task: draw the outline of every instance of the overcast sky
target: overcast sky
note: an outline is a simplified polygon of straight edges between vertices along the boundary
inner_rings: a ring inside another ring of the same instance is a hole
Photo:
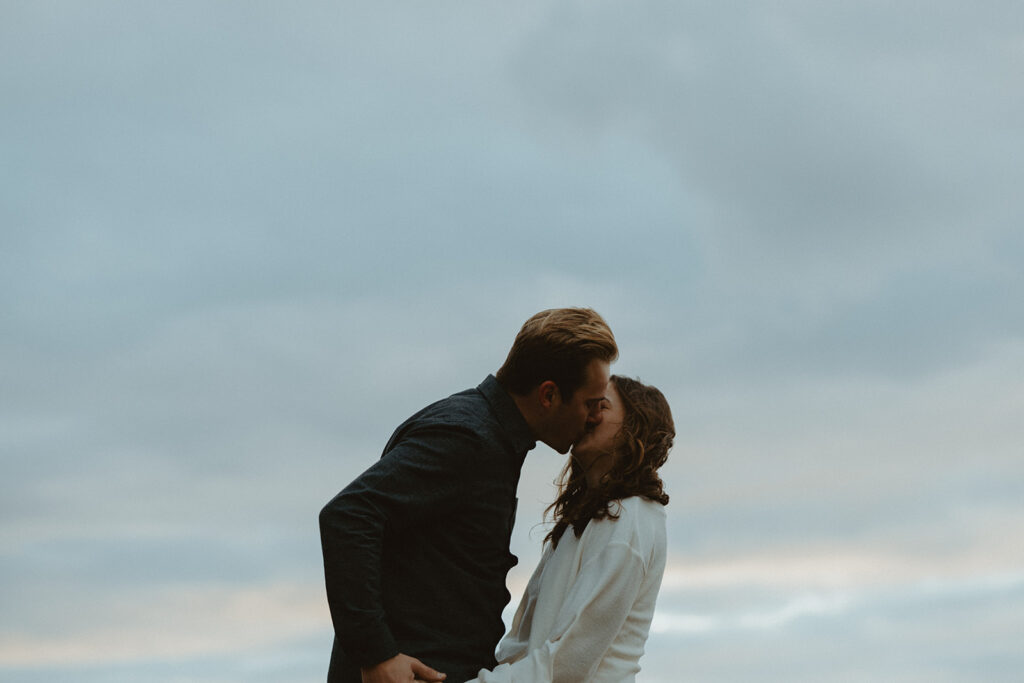
[[[679,436],[668,466],[670,560],[640,681],[764,681],[1011,682],[1024,670],[1024,233],[1024,8],[1019,2],[555,2],[477,3],[59,2],[0,0],[0,677],[5,681],[306,683],[325,679],[332,634],[322,582],[317,513],[322,505],[377,458],[393,427],[427,402],[475,385],[500,365],[520,324],[535,311],[554,306],[589,305],[607,317],[621,345],[616,371],[661,386],[672,404]],[[563,458],[541,445],[528,458],[520,489],[510,611],[540,554],[541,516]]]

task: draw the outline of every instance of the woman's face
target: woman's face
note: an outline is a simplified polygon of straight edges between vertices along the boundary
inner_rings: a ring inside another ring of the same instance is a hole
[[[613,381],[609,383],[605,394],[606,398],[601,407],[601,421],[584,435],[573,447],[572,452],[573,457],[585,467],[590,467],[599,457],[612,455],[616,437],[621,429],[625,414],[621,399]]]

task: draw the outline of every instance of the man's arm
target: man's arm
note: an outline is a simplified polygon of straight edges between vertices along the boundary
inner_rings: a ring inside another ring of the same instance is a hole
[[[469,430],[456,426],[435,424],[413,427],[377,462],[328,503],[320,513],[320,526],[328,601],[336,635],[348,658],[364,669],[364,680],[412,680],[416,672],[407,660],[399,658],[399,648],[387,624],[381,586],[381,562],[385,529],[399,530],[422,524],[428,525],[457,506],[465,494],[465,472],[478,448],[477,436]],[[378,665],[387,665],[382,670],[390,670],[399,663],[406,663],[405,679],[373,678]]]

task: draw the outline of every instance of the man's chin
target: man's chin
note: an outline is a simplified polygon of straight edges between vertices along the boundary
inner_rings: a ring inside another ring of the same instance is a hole
[[[581,443],[584,442],[589,434],[588,432],[583,432],[578,438],[563,446],[549,443],[548,445],[557,452],[563,455],[567,454]]]

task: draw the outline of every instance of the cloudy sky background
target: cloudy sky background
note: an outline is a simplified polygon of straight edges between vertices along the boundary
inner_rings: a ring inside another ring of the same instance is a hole
[[[1024,669],[1024,231],[1024,6],[1017,2],[760,2],[274,3],[0,2],[0,679],[5,681],[304,682],[324,680],[331,639],[315,518],[322,504],[375,459],[394,425],[427,402],[473,385],[499,366],[520,324],[537,309],[592,305],[613,325],[622,349],[615,371],[657,384],[671,400],[679,436],[668,467],[670,560],[641,681],[1011,681]],[[562,458],[541,445],[524,469],[510,586],[516,599],[539,554],[541,516]]]

